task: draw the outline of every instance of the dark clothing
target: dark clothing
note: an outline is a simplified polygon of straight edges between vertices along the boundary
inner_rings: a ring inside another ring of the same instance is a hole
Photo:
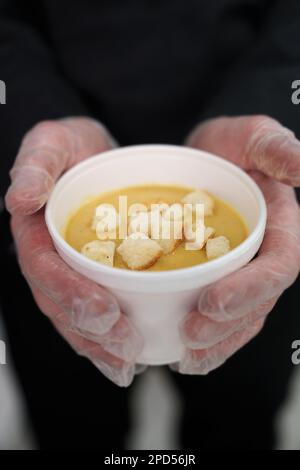
[[[104,122],[122,145],[140,143],[180,143],[191,126],[203,118],[222,114],[265,113],[277,118],[300,135],[299,109],[290,102],[290,83],[300,76],[300,4],[298,0],[220,0],[216,1],[190,0],[185,3],[181,0],[27,0],[0,0],[0,79],[7,82],[7,104],[0,107],[1,153],[1,195],[7,184],[7,170],[11,166],[22,136],[32,125],[41,120],[76,114],[91,114]]]
[[[291,102],[291,82],[300,77],[300,0],[220,0],[213,2],[202,0],[93,0],[89,1],[45,0],[36,1],[0,0],[0,78],[7,84],[7,105],[0,105],[1,164],[0,177],[0,196],[4,195],[8,182],[8,171],[14,159],[22,137],[29,128],[41,120],[76,115],[91,115],[102,121],[122,145],[141,143],[181,143],[187,132],[199,121],[214,116],[264,113],[276,118],[300,135],[299,109]],[[128,391],[119,389],[107,381],[85,360],[76,356],[53,329],[34,304],[29,290],[19,272],[8,232],[8,215],[1,213],[1,233],[5,235],[1,248],[5,269],[5,280],[1,284],[0,299],[10,338],[16,363],[40,445],[45,448],[122,448],[124,434],[128,425],[127,407]],[[276,412],[285,396],[291,369],[291,342],[300,335],[300,318],[297,312],[296,287],[292,287],[283,297],[274,310],[263,333],[222,368],[206,377],[183,377],[172,374],[182,393],[184,408],[182,443],[187,448],[270,448],[275,444],[273,423]]]

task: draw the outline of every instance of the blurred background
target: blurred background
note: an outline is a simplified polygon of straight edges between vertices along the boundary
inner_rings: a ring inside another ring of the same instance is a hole
[[[131,410],[133,425],[127,439],[127,448],[136,450],[145,449],[153,450],[180,449],[177,432],[181,413],[181,404],[175,388],[162,368],[150,368],[143,375],[131,397]],[[26,412],[18,382],[13,369],[13,365],[10,358],[8,344],[7,365],[0,366],[0,450],[27,450],[36,449],[35,441]],[[277,417],[277,430],[279,437],[279,448],[286,450],[300,450],[300,366],[295,368],[295,373],[290,388],[288,400],[284,404]],[[5,339],[5,331],[0,318],[0,339]]]

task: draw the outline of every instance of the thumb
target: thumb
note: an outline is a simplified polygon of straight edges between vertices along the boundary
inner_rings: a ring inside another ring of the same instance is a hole
[[[28,132],[23,140],[13,167],[10,173],[11,183],[5,198],[7,210],[12,214],[27,215],[32,214],[39,210],[46,202],[55,182],[63,172],[80,161],[92,155],[112,148],[115,144],[106,130],[100,123],[88,118],[69,118],[64,120],[41,122]]]
[[[227,117],[223,117],[206,121],[198,126],[190,135],[185,143],[189,146],[202,149],[219,155],[247,170],[258,170],[275,179],[283,183],[293,186],[300,186],[300,143],[295,136],[293,132],[283,126],[277,121],[266,116],[256,115],[258,116]]]

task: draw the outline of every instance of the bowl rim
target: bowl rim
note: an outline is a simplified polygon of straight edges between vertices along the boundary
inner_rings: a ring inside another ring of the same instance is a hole
[[[94,155],[80,162],[67,171],[59,178],[52,191],[47,203],[45,213],[45,219],[48,230],[53,241],[63,251],[88,270],[110,276],[116,276],[120,279],[145,281],[145,283],[161,282],[174,280],[182,278],[204,275],[208,272],[216,270],[238,258],[250,249],[250,247],[256,244],[265,230],[267,215],[267,209],[265,200],[262,192],[254,180],[243,170],[236,165],[218,156],[205,151],[187,147],[164,144],[145,144],[139,145],[126,146],[114,149]],[[145,152],[154,151],[183,152],[192,156],[204,158],[208,160],[213,160],[219,165],[233,173],[242,180],[255,197],[259,208],[259,219],[253,230],[243,242],[228,253],[217,259],[201,264],[189,267],[163,271],[135,271],[107,266],[96,262],[85,257],[70,245],[65,240],[56,227],[51,214],[54,201],[58,191],[85,169],[95,164],[98,160],[103,163],[112,158],[118,159],[122,154],[127,153],[131,154],[132,151]]]

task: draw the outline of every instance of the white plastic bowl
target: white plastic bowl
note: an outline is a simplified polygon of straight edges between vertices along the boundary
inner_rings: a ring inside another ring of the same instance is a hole
[[[263,195],[254,181],[244,172],[234,165],[225,160],[205,152],[183,147],[164,145],[145,145],[121,148],[94,156],[75,166],[60,178],[53,191],[46,208],[46,222],[57,251],[67,264],[83,275],[107,288],[117,298],[122,309],[131,319],[144,337],[145,346],[137,362],[150,365],[161,365],[178,361],[183,353],[183,346],[179,335],[178,324],[185,314],[196,306],[200,289],[239,269],[250,261],[259,249],[264,235],[266,220],[266,207]],[[84,257],[66,242],[61,234],[68,218],[84,201],[88,197],[123,187],[148,183],[173,184],[205,189],[234,206],[243,216],[248,226],[249,236],[243,243],[221,258],[194,267],[162,272],[137,272],[101,265]]]

